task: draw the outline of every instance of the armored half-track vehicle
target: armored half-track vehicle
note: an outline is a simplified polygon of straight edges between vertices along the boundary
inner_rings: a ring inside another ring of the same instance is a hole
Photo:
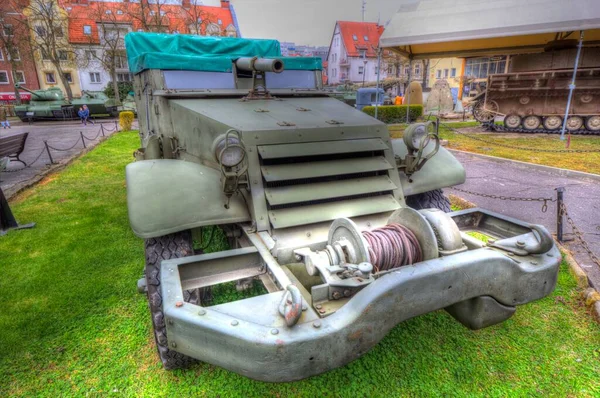
[[[129,33],[125,40],[138,106],[141,146],[126,169],[129,220],[134,233],[145,241],[145,275],[138,283],[138,290],[147,294],[158,354],[166,369],[186,366],[200,359],[254,379],[276,382],[298,380],[344,365],[366,353],[400,321],[443,308],[467,327],[475,330],[510,319],[518,306],[548,295],[555,287],[560,256],[547,229],[476,208],[447,214],[451,207],[439,189],[464,182],[465,170],[441,145],[433,127],[427,124],[412,124],[401,139],[391,139],[385,124],[328,96],[322,89],[320,58],[282,58],[278,41],[138,33]],[[210,237],[197,232],[206,226],[220,226],[231,248],[203,255],[199,250]],[[218,300],[209,289],[222,284],[257,293],[236,301]],[[468,231],[477,231],[493,238],[487,244],[472,237]]]
[[[73,99],[72,104],[76,109],[84,105],[88,106],[91,116],[96,116],[109,115],[114,117],[118,116],[118,109],[121,104],[113,98],[109,98],[103,91],[90,91],[84,90],[81,97]]]
[[[37,90],[33,91],[17,84],[16,87],[31,93],[31,99],[29,104],[19,105],[15,106],[15,113],[22,121],[45,120],[58,120],[71,119],[77,116],[73,106],[64,96],[60,88],[55,87],[45,90]]]
[[[498,117],[502,117],[504,122],[501,131],[557,133],[562,129],[573,74],[577,51],[574,47],[578,41],[562,40],[551,44],[545,53],[520,55],[511,57],[508,73],[489,75],[485,89],[472,99],[474,117],[481,123],[489,124],[493,129],[500,129],[493,122]],[[572,134],[600,134],[600,47],[584,47],[582,51],[576,77],[576,86],[565,127]]]

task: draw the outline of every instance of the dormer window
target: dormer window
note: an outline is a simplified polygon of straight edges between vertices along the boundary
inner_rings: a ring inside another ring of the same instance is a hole
[[[92,29],[90,25],[84,25],[83,28],[83,33],[86,35],[91,35],[92,33]]]
[[[356,35],[353,35],[353,40],[355,41],[359,40],[358,39]]]
[[[123,15],[123,11],[121,10],[117,10],[117,14],[119,15]]]
[[[364,40],[366,41],[370,40],[367,38],[369,37],[365,35],[364,37],[363,35]]]
[[[366,50],[360,50],[359,52],[360,58],[366,58]]]
[[[105,13],[105,14],[109,15],[112,14],[112,11],[110,10],[106,10]]]

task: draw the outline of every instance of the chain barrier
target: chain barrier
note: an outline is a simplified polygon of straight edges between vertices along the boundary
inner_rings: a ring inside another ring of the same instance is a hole
[[[20,171],[29,168],[39,160],[45,152],[47,152],[51,165],[54,161],[50,153],[50,149],[61,152],[65,152],[71,150],[81,141],[85,149],[86,148],[85,139],[89,141],[93,141],[97,139],[100,135],[104,136],[105,132],[111,133],[117,131],[116,127],[112,129],[108,129],[100,124],[101,126],[96,135],[92,138],[88,137],[81,132],[80,131],[80,136],[71,147],[67,148],[59,148],[52,146],[46,141],[44,141],[44,147],[36,157],[33,161],[29,162],[26,166],[16,169],[6,169],[1,172],[4,173],[12,173]]]
[[[457,191],[477,196],[500,200],[513,201],[538,202],[543,202],[541,210],[544,213],[546,213],[548,206],[548,202],[555,202],[558,200],[554,198],[542,198],[544,197],[535,198],[519,197],[498,195],[486,194],[476,192],[462,189],[455,187],[450,187],[450,189]]]
[[[566,205],[562,201],[560,208],[560,212],[561,216],[564,216],[571,227],[576,241],[578,241],[581,246],[587,253],[591,260],[600,268],[600,259],[590,248],[587,242],[584,240],[583,235],[584,235],[579,229],[569,214]]]
[[[548,207],[548,203],[560,202],[556,204],[559,208],[558,222],[557,229],[561,232],[557,232],[559,241],[561,241],[562,231],[562,217],[564,216],[571,227],[576,240],[585,251],[593,262],[600,268],[600,259],[590,248],[588,243],[584,240],[584,235],[575,223],[569,214],[566,206],[562,198],[562,188],[557,189],[560,201],[556,198],[546,198],[542,197],[536,198],[520,197],[486,194],[463,189],[455,187],[448,187],[452,190],[476,196],[494,199],[510,201],[539,202],[543,202],[541,210],[545,214]],[[600,227],[595,228],[600,229]]]
[[[526,147],[522,147],[514,145],[499,143],[491,140],[487,140],[458,130],[444,123],[439,123],[444,127],[450,130],[459,135],[488,144],[507,148],[511,149],[531,151],[534,152],[561,153],[600,153],[600,149],[587,150],[577,149],[545,149]]]

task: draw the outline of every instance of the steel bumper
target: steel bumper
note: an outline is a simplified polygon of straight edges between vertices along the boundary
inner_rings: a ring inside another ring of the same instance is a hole
[[[487,248],[477,249],[400,268],[381,277],[354,296],[347,304],[330,316],[321,319],[309,305],[296,325],[289,328],[279,319],[277,307],[283,291],[208,308],[183,302],[177,260],[163,261],[161,269],[163,305],[170,348],[184,354],[258,380],[276,382],[298,380],[342,366],[359,357],[380,341],[395,325],[410,318],[444,308],[463,323],[472,328],[485,327],[511,317],[515,307],[543,297],[552,292],[555,287],[561,255],[554,246],[548,253],[523,257],[509,256],[502,252]]]

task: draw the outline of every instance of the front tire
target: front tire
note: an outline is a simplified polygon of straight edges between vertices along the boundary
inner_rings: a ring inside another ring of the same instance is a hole
[[[194,254],[191,235],[190,231],[184,231],[155,238],[147,239],[145,243],[145,255],[146,259],[145,274],[149,309],[151,314],[154,336],[159,357],[165,369],[170,370],[188,367],[198,361],[192,358],[168,348],[167,332],[162,306],[162,299],[160,283],[160,265],[163,260],[185,257]],[[184,301],[194,303],[199,303],[199,293],[197,289],[192,291],[184,291]]]
[[[416,210],[435,208],[439,209],[445,212],[450,212],[451,208],[449,199],[443,193],[442,189],[436,189],[419,194],[408,196],[406,198],[406,202],[408,206]]]

